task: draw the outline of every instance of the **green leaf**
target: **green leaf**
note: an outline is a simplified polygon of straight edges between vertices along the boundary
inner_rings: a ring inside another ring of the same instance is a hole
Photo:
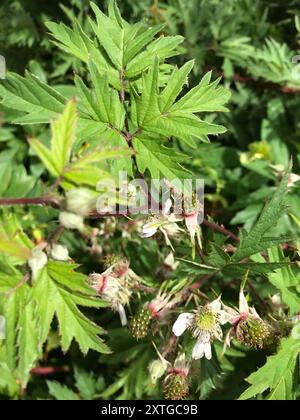
[[[184,65],[179,69],[175,69],[168,83],[163,91],[160,96],[159,100],[160,112],[164,112],[168,111],[176,100],[182,90],[184,85],[188,83],[188,77],[194,65],[194,60],[191,60]]]
[[[139,53],[153,40],[154,36],[158,33],[163,29],[164,25],[155,25],[154,27],[145,29],[130,41],[126,50],[124,53],[124,64],[126,65]]]
[[[210,82],[211,76],[211,72],[204,76],[202,80],[199,85],[192,89],[182,98],[171,107],[170,111],[181,111],[193,113],[206,112],[225,112],[229,110],[223,105],[229,101],[231,94],[229,90],[219,85],[221,79],[218,79],[211,83]]]
[[[147,168],[148,168],[153,179],[160,179],[162,175],[171,181],[175,179],[182,179],[190,177],[192,175],[180,165],[180,162],[186,161],[187,157],[184,155],[169,148],[160,145],[160,141],[153,139],[140,136],[134,139],[133,144],[136,154],[137,164],[140,172],[144,173]]]
[[[17,370],[17,374],[20,381],[24,387],[29,379],[31,370],[34,366],[40,355],[37,339],[37,324],[35,316],[35,310],[34,303],[30,300],[29,296],[27,302],[24,298],[20,303],[20,312],[18,325],[19,333],[18,337],[17,344],[19,348],[19,358]]]
[[[52,123],[51,127],[52,129],[52,135],[51,152],[53,159],[57,166],[60,174],[61,174],[64,169],[66,165],[69,161],[71,156],[71,152],[75,139],[76,125],[77,119],[76,108],[76,104],[75,100],[70,100],[67,104],[63,113],[61,117]]]
[[[157,115],[161,114],[160,113],[158,105],[158,76],[159,70],[158,63],[158,59],[159,58],[155,57],[152,65],[146,75],[143,76],[143,83],[142,94],[136,102],[138,119],[138,125],[141,126],[146,122],[150,120]]]
[[[292,269],[291,266],[288,266],[278,270],[274,273],[268,275],[269,280],[281,293],[282,301],[288,306],[290,310],[292,315],[296,315],[299,311],[300,305],[300,298],[299,293],[297,289],[300,285],[300,281],[299,277],[297,278]],[[289,259],[284,257],[283,250],[279,247],[268,249],[268,254],[270,262],[280,261],[290,263]]]
[[[258,220],[250,232],[242,231],[241,234],[241,240],[238,248],[232,257],[232,261],[239,261],[245,258],[253,255],[282,242],[282,238],[266,238],[264,236],[278,221],[287,209],[285,202],[285,198],[288,190],[287,187],[288,181],[291,171],[291,166],[285,174],[279,186],[270,202],[266,204]]]
[[[6,338],[4,342],[4,346],[2,353],[5,358],[5,362],[23,387],[25,388],[29,379],[31,370],[40,356],[40,350],[37,341],[37,321],[34,315],[34,304],[31,298],[29,285],[23,285],[22,287],[18,287],[8,296],[0,296],[0,305],[1,311],[6,319]]]
[[[74,374],[76,382],[76,386],[79,392],[80,392],[80,396],[85,400],[89,400],[89,401],[93,399],[97,393],[98,389],[98,384],[93,375],[80,369],[76,367],[75,370]]]
[[[15,214],[10,212],[10,213],[5,212],[0,219],[0,252],[4,254],[6,258],[9,257],[9,262],[15,265],[22,264],[31,256],[31,250],[33,247],[33,245],[29,239],[23,231],[21,224]]]
[[[76,123],[77,119],[76,110],[76,104],[74,100],[70,100],[67,104],[63,113],[60,117],[51,124],[52,132],[51,149],[48,149],[36,139],[28,140],[31,146],[42,161],[52,176],[62,176],[65,167],[70,160],[72,147],[74,143],[75,139]]]
[[[84,275],[74,272],[74,266],[64,263],[49,261],[47,268],[42,271],[34,288],[33,298],[36,302],[36,315],[38,316],[41,327],[39,333],[39,342],[41,346],[44,343],[49,333],[50,327],[55,314],[58,321],[62,347],[63,351],[67,351],[74,338],[78,343],[81,350],[85,355],[91,349],[95,350],[101,353],[108,353],[109,349],[98,336],[103,333],[103,329],[96,325],[83,315],[77,306],[96,307],[106,306],[103,302],[95,297],[95,291],[88,286]]]
[[[72,29],[62,23],[58,24],[53,22],[46,22],[46,25],[55,39],[54,44],[67,53],[77,58],[87,64],[91,60],[96,63],[97,67],[103,72],[108,72],[110,81],[114,87],[119,88],[120,84],[118,72],[112,66],[101,52],[94,41],[90,39],[88,35],[83,30],[76,18]]]
[[[153,61],[153,57],[158,56],[159,62],[163,62],[166,59],[174,56],[178,54],[177,49],[179,45],[183,42],[184,38],[180,36],[162,36],[151,43],[150,43],[144,51],[139,54],[127,65],[125,74],[127,78],[132,79],[137,78],[139,75],[150,67]]]
[[[9,396],[13,397],[19,393],[19,387],[15,376],[5,363],[0,362],[0,393],[5,394],[7,393]]]
[[[133,86],[131,90],[133,103],[132,114],[132,119],[138,126],[137,131],[144,130],[149,133],[159,134],[167,138],[176,137],[184,141],[190,146],[195,146],[194,140],[199,139],[204,142],[208,142],[208,136],[223,133],[227,130],[224,127],[207,122],[193,114],[199,111],[191,109],[178,105],[182,100],[174,103],[182,88],[192,67],[192,62],[188,63],[179,70],[175,71],[171,77],[165,89],[160,93],[158,84],[159,66],[158,56],[153,61],[152,67],[148,70],[147,74],[143,76],[142,93],[139,95]],[[223,104],[228,100],[229,96],[228,91],[220,87],[221,91],[217,90],[211,89],[209,96],[211,100]],[[205,102],[208,98],[204,95],[198,95],[198,108],[202,103],[205,111]],[[195,98],[191,101],[195,104]],[[210,83],[206,79],[206,83]]]
[[[122,23],[118,20],[114,18],[107,16],[97,7],[95,3],[91,3],[91,6],[96,16],[97,24],[94,21],[90,20],[90,23],[101,44],[105,50],[111,61],[117,69],[121,69],[123,64],[124,36],[125,35]]]
[[[70,401],[79,400],[79,397],[71,390],[66,386],[60,384],[60,383],[53,381],[47,381],[49,392],[56,400],[65,401]]]
[[[251,385],[240,397],[241,400],[245,400],[250,399],[269,390],[270,392],[266,398],[268,400],[292,400],[295,398],[294,379],[296,365],[300,350],[300,339],[296,339],[292,337],[283,340],[281,347],[277,355],[269,357],[266,364],[256,372],[251,375],[247,380]]]
[[[26,77],[22,77],[14,73],[9,73],[6,80],[0,85],[0,96],[2,104],[9,108],[23,112],[25,116],[14,119],[14,124],[32,124],[47,123],[53,118],[63,111],[67,99],[57,92],[57,91],[38,79],[36,76],[27,73]]]

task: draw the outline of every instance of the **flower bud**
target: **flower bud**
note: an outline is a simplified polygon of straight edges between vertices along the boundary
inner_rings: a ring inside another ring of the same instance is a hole
[[[32,272],[33,278],[36,279],[40,271],[41,270],[45,267],[48,261],[47,255],[39,248],[36,248],[32,250],[32,254],[30,258],[28,260],[28,264]]]
[[[266,347],[267,340],[269,339],[272,330],[269,324],[263,320],[257,317],[251,315],[244,319],[242,318],[236,327],[236,335],[239,342],[251,348],[258,349],[258,348],[262,349]]]
[[[61,261],[68,261],[69,259],[69,253],[67,247],[58,244],[54,244],[52,247],[51,252],[51,256],[54,260]]]
[[[59,220],[61,225],[68,229],[83,231],[84,229],[83,217],[79,215],[73,213],[65,212],[61,212],[59,216]]]
[[[159,379],[163,376],[167,369],[169,365],[169,364],[166,360],[160,359],[156,359],[158,360],[153,360],[148,367],[151,378],[152,383],[155,385],[158,380]]]
[[[187,398],[188,396],[189,391],[188,380],[187,376],[179,372],[179,373],[175,371],[169,374],[165,379],[163,389],[164,387],[164,396],[166,400],[182,400]]]
[[[134,316],[131,319],[129,326],[129,329],[131,336],[137,340],[139,340],[144,338],[148,335],[151,323],[152,318],[151,311],[147,308],[144,307]]]
[[[66,195],[67,201],[67,210],[72,213],[79,215],[83,217],[87,216],[95,207],[95,198],[90,190],[83,188],[79,188],[77,189],[73,189],[68,191]]]

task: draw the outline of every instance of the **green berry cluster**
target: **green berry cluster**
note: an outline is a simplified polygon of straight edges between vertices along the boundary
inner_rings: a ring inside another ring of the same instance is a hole
[[[236,329],[236,335],[239,342],[251,348],[258,349],[258,348],[262,349],[266,347],[267,340],[270,338],[271,332],[272,330],[269,324],[263,320],[258,317],[250,316],[245,319],[240,321]]]
[[[137,314],[132,317],[130,321],[129,328],[130,333],[135,340],[140,340],[148,336],[152,318],[152,315],[150,311],[147,307],[144,307],[138,311]]]
[[[164,396],[166,400],[182,400],[187,398],[189,393],[189,390],[188,381],[187,377],[181,374],[177,373],[173,372],[175,373],[170,373],[166,378],[164,382]]]

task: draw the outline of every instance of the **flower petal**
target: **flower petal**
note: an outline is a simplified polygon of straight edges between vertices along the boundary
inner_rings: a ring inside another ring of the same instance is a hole
[[[171,199],[170,199],[166,200],[166,201],[163,206],[162,213],[165,216],[169,215],[173,204]]]
[[[195,212],[194,213],[186,215],[185,218],[185,223],[190,235],[192,243],[194,243],[196,232],[199,226],[198,219],[198,214],[199,213]]]
[[[172,330],[175,336],[180,336],[183,334],[190,324],[191,320],[193,319],[194,315],[190,313],[182,313],[177,319],[173,326]]]
[[[211,344],[209,341],[208,343],[206,343],[204,347],[205,355],[205,356],[207,360],[211,360],[212,359],[212,355]]]
[[[118,310],[121,322],[122,327],[127,325],[127,318],[125,310],[123,306],[119,303],[118,304]]]
[[[152,226],[149,224],[144,226],[141,234],[139,235],[143,238],[148,238],[154,236],[157,232],[157,227],[153,226]]]
[[[239,299],[239,310],[241,314],[249,314],[249,308],[248,303],[245,297],[243,290],[240,292]]]
[[[209,307],[214,310],[218,312],[221,310],[221,295],[219,298],[215,300],[208,304]]]
[[[236,318],[237,314],[231,314],[227,312],[224,310],[220,310],[219,315],[219,321],[221,325],[224,325],[228,323],[232,323],[232,321]]]
[[[205,343],[202,343],[204,342],[198,340],[195,345],[192,352],[192,358],[196,360],[203,358],[205,354]]]

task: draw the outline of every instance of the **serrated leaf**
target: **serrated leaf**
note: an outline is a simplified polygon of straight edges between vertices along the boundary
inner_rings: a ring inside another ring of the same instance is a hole
[[[277,243],[281,243],[283,239],[279,238],[277,239],[264,237],[267,232],[274,226],[285,212],[286,212],[287,208],[285,204],[285,198],[288,190],[287,187],[288,181],[291,171],[291,166],[285,174],[280,184],[273,197],[263,210],[258,220],[250,232],[242,231],[241,234],[241,240],[237,250],[232,257],[232,261],[239,261],[247,257],[249,257],[275,245]]]
[[[177,55],[177,47],[183,42],[184,38],[180,36],[161,36],[161,37],[149,44],[145,50],[139,54],[127,65],[126,72],[126,78],[132,79],[137,77],[144,71],[150,67],[153,61],[153,57],[157,56],[161,62],[170,57]]]
[[[159,141],[149,138],[139,137],[134,139],[133,144],[136,154],[137,165],[139,169],[143,174],[148,167],[151,175],[154,179],[160,179],[162,175],[171,181],[175,179],[182,179],[190,177],[192,175],[179,164],[186,160],[186,156],[180,153],[161,145]]]
[[[76,386],[79,392],[80,392],[80,396],[85,400],[92,400],[97,392],[98,390],[97,382],[93,376],[93,375],[80,369],[76,367],[75,370],[74,374],[76,382]]]
[[[14,374],[8,367],[5,363],[0,362],[0,393],[6,394],[6,392],[9,396],[13,397],[18,394],[19,390],[19,386],[18,386],[16,378]]]
[[[47,381],[49,392],[56,400],[63,401],[74,401],[79,400],[79,397],[71,390],[66,386],[60,384],[60,383],[53,381]]]
[[[162,113],[168,111],[173,104],[176,100],[182,90],[184,85],[188,83],[188,77],[194,65],[194,60],[191,60],[184,65],[179,69],[175,69],[168,83],[163,91],[160,96],[159,101],[160,110]]]
[[[282,301],[288,306],[290,310],[292,315],[296,315],[299,311],[300,305],[300,297],[297,288],[300,284],[299,280],[294,273],[291,267],[292,266],[288,266],[278,270],[274,273],[268,275],[269,280],[281,293]],[[270,262],[280,261],[288,263],[290,262],[288,258],[285,258],[283,252],[281,248],[277,247],[278,248],[272,248],[268,250],[268,254]]]
[[[214,82],[210,83],[211,73],[207,73],[209,74],[205,75],[199,85],[192,89],[182,98],[171,107],[170,111],[181,111],[193,113],[206,112],[225,112],[229,110],[223,105],[229,101],[231,94],[229,90],[219,85],[220,79],[215,80]]]
[[[266,364],[256,372],[251,375],[247,380],[251,385],[241,396],[239,400],[245,400],[250,399],[270,389],[270,392],[266,399],[271,400],[294,400],[294,381],[295,369],[300,349],[300,340],[292,337],[283,340],[280,349],[277,355],[269,357]]]
[[[37,324],[34,315],[34,305],[31,298],[29,285],[23,285],[23,287],[18,287],[8,296],[0,296],[0,309],[2,305],[2,312],[6,319],[6,337],[4,344],[3,354],[5,355],[5,362],[20,384],[25,388],[30,376],[30,371],[40,356],[40,352],[37,343]]]
[[[7,107],[24,112],[24,117],[15,118],[14,123],[19,124],[30,124],[47,123],[63,111],[66,100],[67,99],[57,92],[57,91],[41,81],[35,76],[27,73],[26,77],[22,77],[14,73],[9,73],[6,80],[0,86],[0,93],[1,103]]]
[[[93,60],[102,72],[108,72],[110,81],[114,87],[119,88],[120,84],[118,72],[113,67],[107,60],[95,44],[83,30],[77,20],[75,20],[73,28],[68,27],[62,23],[58,24],[53,22],[45,22],[55,40],[54,44],[67,53],[76,57],[88,65],[89,60]]]
[[[57,177],[62,175],[65,167],[69,162],[71,154],[71,150],[75,140],[76,122],[77,122],[76,105],[75,101],[71,100],[67,104],[62,115],[51,124],[52,130],[51,148],[49,149],[44,146],[41,142],[36,139],[30,139],[29,142],[33,149],[42,161],[50,174]]]
[[[26,386],[29,379],[31,370],[41,355],[37,340],[37,325],[34,313],[35,311],[34,304],[29,297],[27,302],[24,298],[20,303],[20,312],[18,326],[19,331],[17,343],[19,349],[18,356],[18,365],[16,374],[24,388]]]
[[[207,122],[202,120],[191,111],[182,109],[177,106],[178,102],[174,102],[182,89],[182,85],[186,82],[187,76],[192,66],[192,62],[188,63],[183,67],[172,75],[169,82],[164,90],[160,94],[158,83],[159,65],[157,56],[153,62],[152,67],[148,70],[147,74],[143,76],[142,92],[140,95],[132,86],[132,98],[133,102],[132,115],[132,119],[138,126],[137,131],[144,130],[147,132],[161,135],[167,138],[176,137],[184,141],[190,146],[195,146],[195,140],[200,139],[201,141],[208,142],[208,136],[220,134],[226,131],[224,127]],[[226,95],[221,95],[220,103],[224,103],[228,98]],[[218,93],[212,91],[212,98],[215,98]]]
[[[103,333],[102,328],[96,325],[83,315],[76,305],[95,307],[103,306],[102,302],[96,299],[94,290],[89,287],[86,283],[86,278],[84,275],[74,272],[74,266],[64,263],[52,262],[50,261],[45,269],[41,273],[34,289],[33,296],[37,306],[36,311],[41,327],[39,334],[39,342],[41,346],[44,343],[48,335],[54,315],[56,315],[58,321],[62,347],[63,351],[67,351],[74,338],[78,343],[81,350],[85,355],[91,349],[95,350],[101,353],[108,353],[109,349],[98,336]]]

